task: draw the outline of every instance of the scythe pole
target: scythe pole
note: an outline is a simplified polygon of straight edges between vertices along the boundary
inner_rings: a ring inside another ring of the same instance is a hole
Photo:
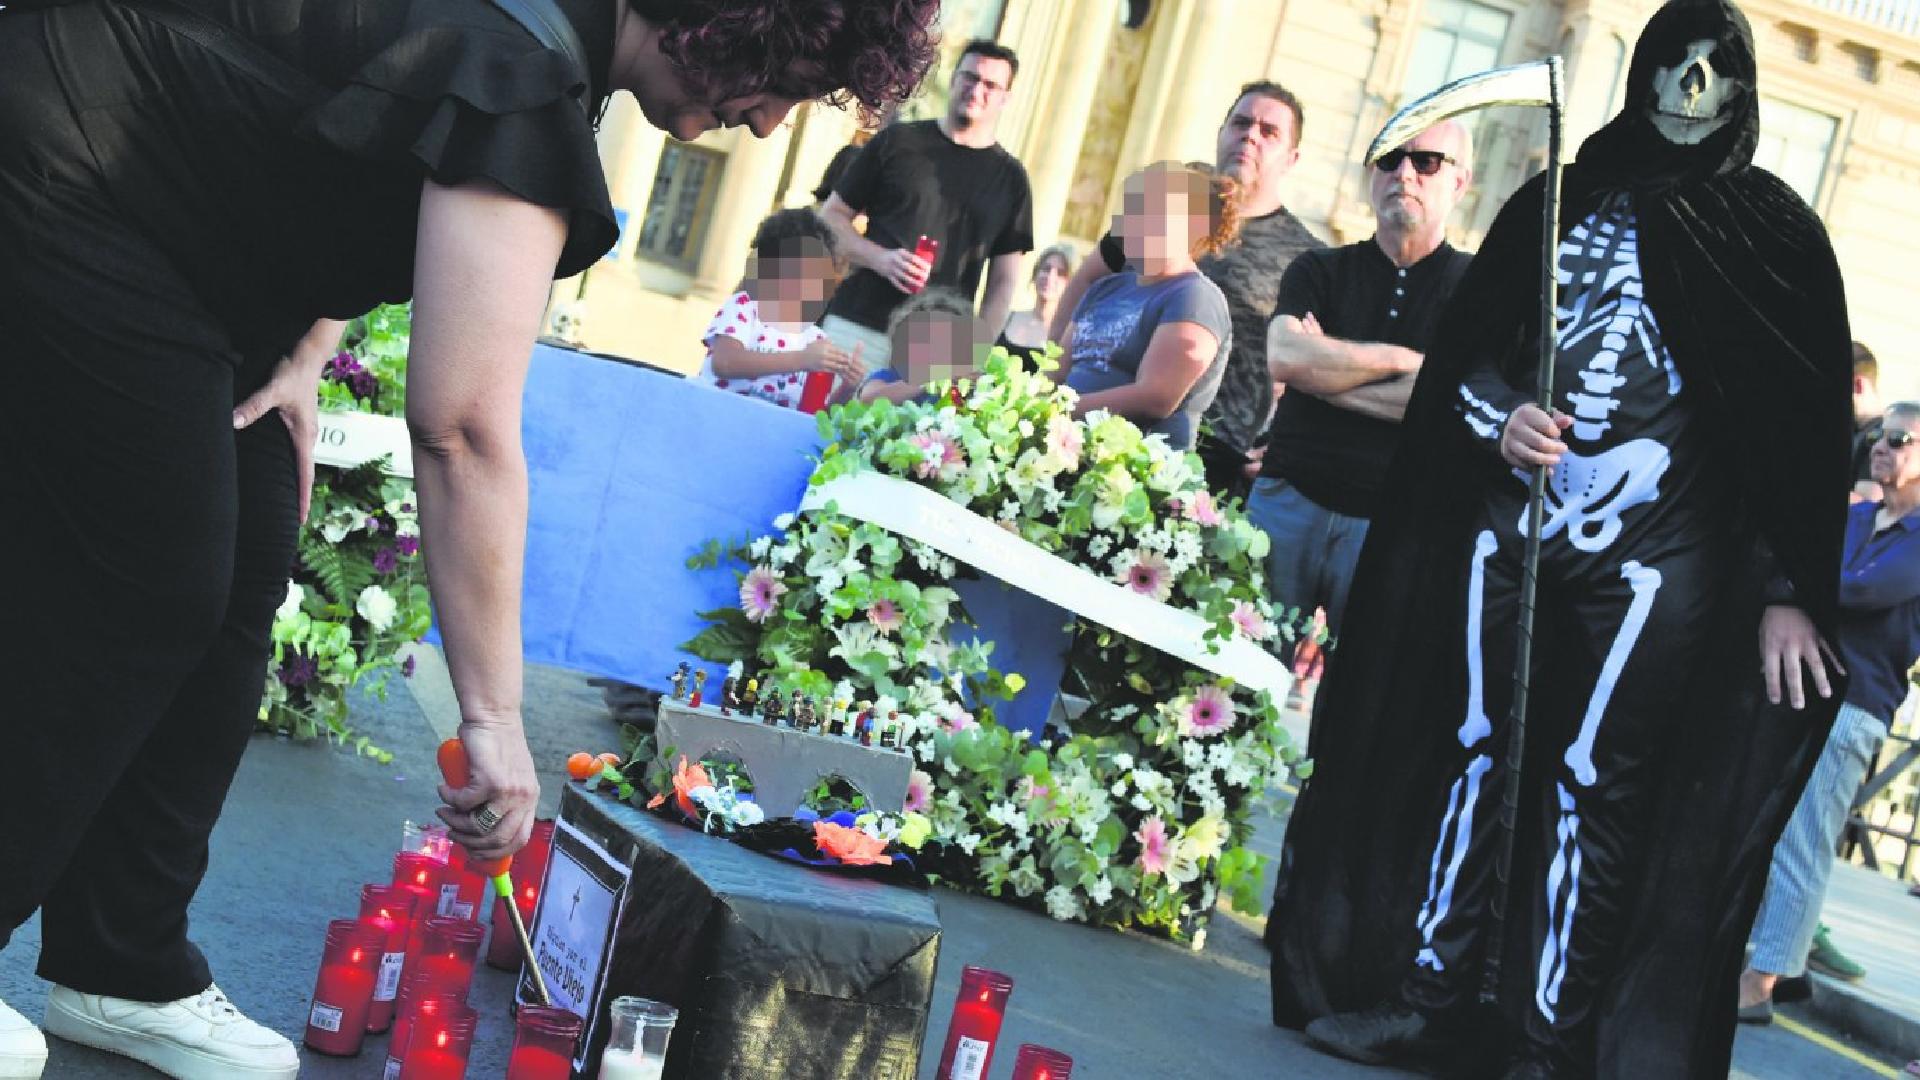
[[[1544,190],[1538,315],[1540,336],[1534,400],[1550,412],[1556,347],[1557,278],[1555,273],[1563,148],[1564,86],[1561,57],[1555,56],[1465,77],[1424,96],[1396,112],[1372,143],[1365,158],[1367,165],[1443,119],[1495,105],[1539,106],[1548,109],[1549,141]],[[1497,1001],[1525,750],[1535,615],[1547,469],[1537,466],[1531,470],[1509,734],[1490,925],[1486,929],[1479,1001],[1490,1006]]]

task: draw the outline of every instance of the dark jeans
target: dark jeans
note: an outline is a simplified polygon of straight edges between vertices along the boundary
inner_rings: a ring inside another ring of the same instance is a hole
[[[0,361],[11,414],[0,428],[0,869],[0,942],[38,909],[44,918],[40,975],[77,990],[157,1002],[193,995],[212,981],[205,960],[187,938],[187,908],[207,865],[208,840],[253,726],[262,690],[273,611],[284,598],[297,529],[291,441],[277,416],[235,433],[229,416],[249,372],[256,378],[268,357],[247,365],[171,260],[114,209],[48,68],[34,13],[0,17]]]
[[[1357,563],[1369,524],[1367,519],[1341,514],[1320,506],[1284,480],[1264,476],[1256,481],[1246,507],[1248,518],[1268,536],[1271,546],[1266,562],[1268,595],[1280,616],[1310,618],[1316,608],[1325,609],[1329,631],[1337,637]]]

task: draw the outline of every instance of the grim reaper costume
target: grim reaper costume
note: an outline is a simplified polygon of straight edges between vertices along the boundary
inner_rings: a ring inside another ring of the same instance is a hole
[[[1767,603],[1797,604],[1831,641],[1848,472],[1850,342],[1839,271],[1820,221],[1782,181],[1750,164],[1759,126],[1753,38],[1741,12],[1720,0],[1674,0],[1654,14],[1634,50],[1624,111],[1586,142],[1565,175],[1558,250],[1557,365],[1551,402],[1574,421],[1548,485],[1524,778],[1510,881],[1496,881],[1527,483],[1497,452],[1511,410],[1532,399],[1544,179],[1535,177],[1500,212],[1445,318],[1408,407],[1405,438],[1364,552],[1309,750],[1317,768],[1293,810],[1270,927],[1275,1022],[1285,1025],[1396,1001],[1428,1019],[1441,1056],[1491,1052],[1525,1059],[1535,1076],[1725,1077],[1734,1025],[1736,975],[1773,844],[1811,768],[1840,697],[1769,707],[1759,672],[1758,623]],[[1499,950],[1498,1010],[1474,1007],[1489,952]],[[1498,897],[1508,912],[1496,941],[1487,915]]]

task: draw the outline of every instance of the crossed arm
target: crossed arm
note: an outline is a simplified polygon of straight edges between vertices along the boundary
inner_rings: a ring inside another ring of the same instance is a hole
[[[1268,365],[1273,378],[1293,390],[1308,393],[1338,407],[1366,415],[1397,422],[1403,417],[1414,379],[1423,359],[1422,354],[1395,344],[1348,341],[1325,334],[1311,311],[1302,316],[1280,315],[1270,323],[1268,331]]]

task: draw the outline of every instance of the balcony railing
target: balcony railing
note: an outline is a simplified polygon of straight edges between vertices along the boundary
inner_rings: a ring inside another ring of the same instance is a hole
[[[1920,0],[1810,0],[1813,6],[1832,11],[1898,33],[1920,37]]]

